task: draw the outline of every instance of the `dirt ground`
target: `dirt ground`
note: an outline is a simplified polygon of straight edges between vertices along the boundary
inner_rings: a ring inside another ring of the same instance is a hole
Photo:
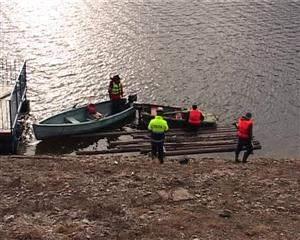
[[[188,164],[180,164],[176,158],[167,158],[163,166],[146,156],[23,156],[1,156],[0,161],[0,239],[34,240],[45,239],[49,240],[118,239],[173,239],[214,240],[249,239],[296,240],[300,238],[300,159],[285,159],[251,158],[248,164],[235,164],[232,160],[217,158],[205,158],[198,156],[190,158]]]

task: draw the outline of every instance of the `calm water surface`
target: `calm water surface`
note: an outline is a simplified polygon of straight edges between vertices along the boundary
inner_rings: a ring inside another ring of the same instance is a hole
[[[42,119],[78,103],[82,104],[107,98],[107,87],[110,75],[121,74],[127,94],[137,93],[140,102],[150,102],[186,106],[197,102],[202,109],[218,114],[220,123],[230,123],[246,111],[251,111],[254,116],[256,137],[263,144],[263,150],[257,152],[257,156],[290,157],[300,157],[300,105],[299,101],[300,63],[300,1],[284,0],[253,1],[239,0],[234,1],[200,0],[174,0],[170,1],[154,0],[98,0],[33,0],[29,1],[9,0],[0,0],[1,58],[8,58],[28,59],[28,97],[31,103],[31,112],[33,121]],[[25,154],[60,153],[71,153],[74,149],[99,148],[105,146],[105,140],[85,140],[77,143],[70,140],[58,142],[37,142],[33,136],[25,150]]]

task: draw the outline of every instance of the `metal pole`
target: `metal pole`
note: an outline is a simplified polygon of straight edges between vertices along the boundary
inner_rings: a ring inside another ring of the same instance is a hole
[[[12,118],[11,103],[11,99],[7,102],[9,102],[9,114],[10,120],[9,118],[10,125],[10,129],[12,133],[13,128],[12,130],[13,123],[12,122]]]

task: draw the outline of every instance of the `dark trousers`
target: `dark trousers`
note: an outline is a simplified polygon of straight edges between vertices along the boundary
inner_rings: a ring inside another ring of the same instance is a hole
[[[197,134],[198,129],[200,126],[200,124],[193,124],[187,123],[187,130],[192,133]]]
[[[242,151],[244,147],[246,148],[246,152],[244,153],[242,161],[245,162],[247,161],[247,159],[252,152],[253,154],[253,147],[252,142],[250,138],[240,138],[239,136],[235,154],[235,161],[238,161],[238,157],[240,152]]]
[[[121,99],[113,99],[115,100],[111,100],[112,104],[112,114],[114,114],[120,112],[121,106]]]
[[[160,163],[163,163],[164,153],[164,141],[151,141],[152,151],[152,158],[157,157],[159,159]]]

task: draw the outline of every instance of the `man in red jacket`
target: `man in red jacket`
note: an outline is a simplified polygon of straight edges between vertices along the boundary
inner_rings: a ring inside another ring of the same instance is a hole
[[[244,146],[245,148],[246,146],[246,151],[243,156],[242,162],[245,163],[247,162],[247,159],[252,152],[253,154],[253,149],[252,140],[253,136],[252,135],[253,127],[252,114],[248,112],[246,115],[238,119],[238,123],[234,123],[238,131],[237,133],[238,135],[238,140],[237,147],[235,153],[235,162],[241,162],[238,158],[240,151],[242,151]]]
[[[204,119],[204,118],[200,110],[198,110],[197,105],[194,104],[190,110],[189,109],[187,120],[188,118],[188,129],[196,132],[201,123]]]

